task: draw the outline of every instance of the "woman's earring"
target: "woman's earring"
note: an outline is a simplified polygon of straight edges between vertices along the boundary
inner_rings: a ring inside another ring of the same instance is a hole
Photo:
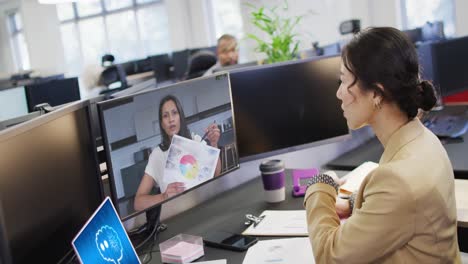
[[[375,102],[374,103],[374,108],[380,110],[382,107],[381,102],[379,101]]]

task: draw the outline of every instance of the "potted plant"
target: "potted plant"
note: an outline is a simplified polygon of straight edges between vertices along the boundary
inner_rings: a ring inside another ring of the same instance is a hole
[[[256,51],[259,52],[265,53],[267,56],[265,63],[273,63],[291,60],[297,58],[298,48],[300,41],[295,37],[299,36],[294,32],[295,27],[297,26],[304,16],[304,15],[285,18],[280,16],[278,12],[278,5],[270,9],[263,7],[258,8],[252,4],[246,2],[246,5],[252,9],[250,20],[253,25],[268,36],[268,40],[262,40],[260,37],[253,34],[247,34],[247,37],[256,41],[257,43]],[[282,9],[287,12],[288,9],[288,4],[286,0]]]

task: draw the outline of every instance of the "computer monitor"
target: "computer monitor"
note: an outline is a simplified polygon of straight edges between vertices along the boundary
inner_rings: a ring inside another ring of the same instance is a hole
[[[8,128],[22,123],[30,120],[40,116],[41,114],[41,112],[40,111],[36,111],[25,115],[13,118],[6,120],[0,121],[0,131]]]
[[[59,263],[68,253],[72,253],[71,241],[76,234],[98,206],[103,199],[102,187],[96,159],[96,150],[89,126],[89,114],[88,101],[72,104],[48,114],[0,132],[0,198],[0,205],[3,209],[4,225],[10,253],[13,263]]]
[[[422,28],[419,27],[417,28],[405,30],[402,31],[410,40],[413,43],[421,42],[423,39],[422,32]]]
[[[336,94],[339,84],[340,56],[321,57],[276,64],[260,66],[230,73],[233,99],[238,147],[241,161],[256,159],[342,139],[350,134],[338,100]]]
[[[3,212],[2,207],[0,202],[0,264],[12,264],[9,247],[8,240],[6,234],[6,230],[4,230],[5,223],[4,222]]]
[[[28,113],[28,108],[25,91],[24,87],[20,86],[21,87],[9,88],[0,91],[0,121],[6,120],[17,117],[25,115]]]
[[[172,53],[173,69],[173,74],[174,78],[178,80],[182,80],[187,72],[188,68],[190,53],[190,49],[187,49],[178,51]]]
[[[331,55],[335,55],[340,54],[341,50],[340,45],[340,43],[334,43],[326,45],[322,47],[321,46],[323,53],[320,55],[326,55],[330,56]]]
[[[172,62],[168,54],[162,54],[160,55],[151,56],[150,58],[152,67],[157,82],[160,83],[164,81],[170,80],[171,78],[170,70],[172,66]]]
[[[423,79],[432,80],[435,86],[439,87],[442,96],[447,96],[468,90],[468,36],[464,37],[437,42],[429,43],[423,43],[418,46],[418,51]]]
[[[47,103],[52,106],[56,106],[71,102],[76,101],[81,99],[80,94],[79,87],[78,78],[74,77],[75,78],[60,79],[54,80],[47,82],[25,86],[27,103],[29,112],[34,111],[34,107],[39,104],[43,103]]]
[[[159,120],[159,107],[163,99],[170,95],[175,97],[180,103],[181,113],[179,118],[180,127],[179,131],[186,131],[186,137],[193,137],[197,142],[204,138],[207,127],[215,123],[222,133],[217,144],[220,151],[220,156],[216,158],[221,162],[221,176],[239,167],[237,151],[234,121],[231,103],[229,75],[224,73],[182,82],[165,87],[103,102],[98,105],[101,120],[102,132],[107,159],[107,165],[112,192],[112,198],[122,219],[127,219],[145,210],[134,210],[134,198],[144,174],[148,171],[147,166],[153,152],[157,155],[167,156],[170,150],[161,151],[161,145],[165,132],[161,128]],[[153,177],[162,178],[157,182],[164,194],[165,184],[174,182],[165,173],[165,166],[175,166],[181,169],[181,174],[189,164],[195,169],[193,177],[177,178],[179,182],[183,181],[188,186],[198,187],[218,177],[205,173],[210,167],[204,165],[205,156],[192,155],[194,159],[188,157],[177,161],[180,165],[174,165],[172,157],[165,163],[166,158],[161,158],[157,166],[153,163],[157,175],[148,174]],[[202,150],[209,149],[204,143],[196,143],[196,146],[203,146]],[[189,188],[173,197],[186,193],[193,188]],[[208,176],[204,182],[201,176]],[[172,200],[173,196],[162,201]],[[162,203],[158,202],[147,209]],[[195,142],[187,139],[189,143]]]

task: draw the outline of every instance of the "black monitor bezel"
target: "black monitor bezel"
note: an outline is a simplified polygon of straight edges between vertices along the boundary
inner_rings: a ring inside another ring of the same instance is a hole
[[[243,156],[239,153],[239,162],[242,163],[255,160],[262,159],[269,157],[296,151],[303,150],[308,148],[315,147],[327,144],[339,142],[347,140],[352,137],[350,129],[348,127],[348,133],[343,135],[337,136],[303,144],[288,147],[255,154]],[[320,56],[308,58],[289,61],[271,64],[254,66],[243,68],[238,68],[229,72],[233,74],[251,71],[260,70],[264,70],[270,68],[274,68],[297,64],[302,63],[307,63],[313,61],[317,61],[337,57],[341,55],[323,55],[325,56]],[[236,108],[234,104],[233,109]],[[338,84],[337,87],[338,90]]]
[[[468,42],[468,36],[444,40],[432,43],[431,52],[432,59],[431,59],[433,74],[434,72],[433,80],[435,85],[437,85],[441,96],[444,97],[451,96],[468,90],[468,83],[464,88],[463,86],[459,87],[445,87],[446,83],[442,83],[442,72],[440,69],[439,61],[439,57],[441,57],[441,52],[437,49],[444,49],[446,45],[451,45],[459,41]]]
[[[240,167],[240,158],[237,165],[229,169],[218,176],[210,179],[202,183],[180,193],[174,196],[168,198],[159,203],[156,204],[143,210],[137,211],[122,217],[120,213],[119,203],[118,202],[116,186],[114,178],[113,168],[111,160],[111,152],[108,147],[110,144],[107,137],[107,130],[104,118],[104,111],[117,103],[128,100],[133,97],[155,92],[165,89],[170,89],[177,86],[190,83],[196,81],[200,81],[224,75],[228,78],[228,86],[230,99],[231,111],[233,122],[233,128],[236,132],[236,123],[235,119],[231,85],[228,72],[221,72],[219,73],[184,81],[148,91],[144,91],[130,95],[112,99],[98,103],[98,111],[101,127],[101,132],[105,154],[106,153],[108,178],[110,186],[111,196],[112,202],[116,205],[116,209],[119,214],[120,219],[123,221],[133,218],[139,215],[164,204],[172,200],[182,196],[230,173]],[[234,144],[238,150],[237,141],[237,136],[234,132]]]
[[[97,206],[103,201],[105,197],[102,179],[101,177],[99,164],[97,156],[97,148],[94,134],[91,128],[91,116],[89,99],[82,101],[74,102],[45,115],[42,115],[36,118],[6,129],[1,131],[0,132],[0,144],[3,142],[29,131],[30,130],[36,128],[60,118],[74,112],[82,109],[86,109],[86,114],[88,118],[87,126],[86,130],[88,131],[93,155],[92,154],[92,159],[95,165],[94,167],[96,179],[96,183],[98,183],[99,199]],[[6,232],[3,219],[3,210],[0,214],[0,235],[4,235],[6,237]],[[73,251],[72,244],[65,255],[61,257],[60,263],[67,259]],[[8,238],[5,237],[7,243],[4,246],[8,253],[7,260],[11,258],[10,248],[8,247]],[[0,210],[3,203],[0,199]],[[91,149],[89,149],[90,153]]]
[[[73,81],[77,89],[73,92],[77,92],[78,93],[73,95],[78,95],[78,99],[74,101],[70,101],[73,102],[81,100],[81,96],[79,86],[79,82],[78,77],[70,77],[72,78],[55,79],[47,80],[47,81],[29,84],[24,86],[28,111],[29,112],[33,112],[36,105],[33,105],[33,95],[35,87],[40,86],[44,86],[56,84],[58,82],[69,81]],[[65,102],[59,105],[70,103],[71,102]],[[48,105],[53,106],[49,102],[45,102],[50,104]]]

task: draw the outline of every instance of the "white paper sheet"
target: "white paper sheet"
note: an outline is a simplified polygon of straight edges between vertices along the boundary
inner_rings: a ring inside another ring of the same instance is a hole
[[[306,216],[305,210],[266,210],[260,215],[265,217],[257,226],[251,225],[243,232],[244,235],[263,236],[308,236]]]
[[[248,251],[244,259],[243,264],[292,264],[290,263],[299,264],[311,264],[315,263],[310,242],[308,238],[287,238],[283,239],[277,239],[260,241],[248,249]]]
[[[220,150],[202,143],[182,137],[174,135],[170,146],[167,160],[164,172],[164,179],[162,189],[165,189],[168,184],[175,182],[181,182],[185,183],[185,188],[188,189],[214,177],[215,171],[219,156]]]
[[[346,179],[346,182],[340,187],[340,191],[341,193],[350,194],[358,190],[361,184],[367,175],[376,168],[378,167],[378,164],[374,162],[368,161],[363,163],[343,177],[342,179]]]

